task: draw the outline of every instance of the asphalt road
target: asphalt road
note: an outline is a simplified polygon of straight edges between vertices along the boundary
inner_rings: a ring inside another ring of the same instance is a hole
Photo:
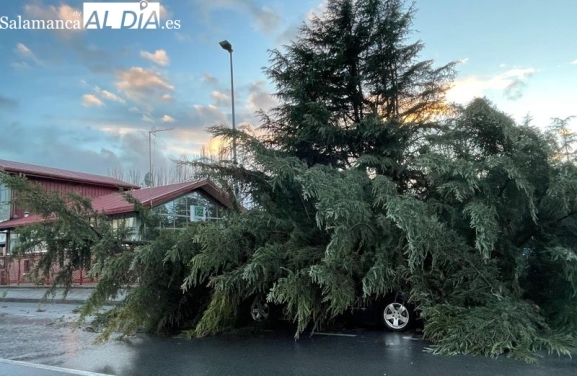
[[[37,376],[70,376],[74,375],[89,376],[105,376],[104,374],[100,374],[78,370],[65,369],[60,367],[48,366],[40,364],[13,361],[0,359],[0,376],[28,376],[32,375]]]
[[[392,376],[455,375],[546,375],[577,376],[577,361],[566,357],[544,355],[538,364],[528,364],[503,357],[496,359],[466,356],[436,356],[424,351],[429,344],[416,336],[373,330],[360,330],[323,335],[303,336],[296,342],[289,331],[240,331],[232,334],[192,340],[177,338],[153,338],[145,336],[136,336],[127,341],[114,341],[98,346],[91,343],[96,334],[80,329],[73,330],[69,322],[76,316],[71,312],[72,306],[53,305],[45,306],[38,313],[35,304],[15,303],[3,303],[0,309],[0,358],[48,365],[69,369],[112,375],[142,376],[147,375],[366,375]],[[5,367],[10,365],[0,362],[0,375],[18,375]],[[43,370],[30,368],[26,375],[53,375]]]

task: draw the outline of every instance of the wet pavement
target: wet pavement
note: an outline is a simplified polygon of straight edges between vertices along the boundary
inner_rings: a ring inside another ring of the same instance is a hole
[[[159,338],[140,335],[124,341],[113,340],[102,345],[91,344],[96,335],[84,326],[75,329],[71,322],[76,317],[71,305],[47,304],[38,309],[38,305],[30,303],[0,303],[0,358],[110,375],[279,375],[378,375],[383,376],[400,375],[404,376],[419,375],[524,375],[577,375],[577,360],[545,354],[538,364],[530,364],[503,357],[492,359],[483,357],[461,356],[446,357],[429,354],[424,351],[429,344],[417,335],[393,333],[375,330],[360,330],[302,337],[296,342],[289,330],[269,331],[240,331],[230,334],[201,339]],[[53,375],[45,370],[31,368],[26,375]],[[0,375],[9,374],[11,365],[0,362]]]
[[[0,376],[28,376],[32,375],[37,376],[68,376],[72,375],[91,376],[106,376],[108,375],[76,370],[66,369],[59,367],[47,366],[39,364],[6,360],[0,359]]]

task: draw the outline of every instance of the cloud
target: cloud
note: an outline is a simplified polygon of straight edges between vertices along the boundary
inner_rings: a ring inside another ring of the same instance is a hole
[[[46,21],[51,20],[61,20],[70,25],[78,23],[82,26],[83,19],[81,14],[82,9],[78,8],[74,8],[66,4],[62,4],[58,6],[44,6],[41,4],[28,4],[24,6],[24,13],[32,19],[37,19]],[[70,28],[72,29],[52,30],[54,34],[61,38],[66,39],[70,38],[72,35],[80,33],[84,31],[81,27],[80,29]]]
[[[160,4],[160,12],[159,16],[161,20],[165,20],[170,18],[172,15],[173,14],[169,11],[167,9],[164,5]]]
[[[162,3],[160,4],[159,5],[160,9],[159,16],[161,20],[166,20],[171,18],[172,16],[172,12],[170,12]],[[160,1],[158,0],[149,0],[149,3],[160,3]]]
[[[28,47],[21,43],[18,43],[14,51],[22,57],[29,58],[35,58],[35,56],[34,54]]]
[[[299,23],[293,23],[279,35],[276,39],[276,44],[279,45],[285,45],[289,44],[295,40],[299,34],[300,30],[302,26],[302,22],[297,22]]]
[[[82,23],[82,17],[81,13],[82,9],[78,8],[74,8],[66,4],[62,4],[58,6],[49,6],[43,7],[42,5],[34,4],[28,4],[24,6],[24,10],[27,15],[33,16],[38,19],[47,20],[57,20],[70,21],[74,22],[78,21]]]
[[[278,26],[282,23],[282,17],[271,9],[266,7],[262,7],[258,12],[253,15],[254,19],[255,27],[260,30],[268,33],[276,30]]]
[[[227,9],[248,14],[253,19],[253,27],[261,31],[268,33],[275,31],[282,22],[282,18],[281,15],[272,9],[267,7],[262,7],[254,0],[212,0],[208,1],[204,0],[196,0],[196,2],[201,9],[208,13],[218,10]]]
[[[301,28],[305,25],[310,25],[312,21],[316,18],[322,19],[324,14],[327,10],[328,0],[321,0],[317,5],[311,8],[303,15],[299,18],[304,21],[293,22],[277,37],[276,42],[277,45],[285,45],[289,44],[293,41],[299,36]]]
[[[577,65],[577,59],[573,61],[572,60],[571,64]]]
[[[202,82],[208,84],[215,84],[218,82],[217,78],[212,75],[209,73],[203,73],[203,75]]]
[[[306,21],[310,23],[310,22],[316,18],[318,18],[322,19],[323,15],[327,10],[328,2],[328,0],[323,0],[318,3],[318,5],[312,8],[307,12],[306,17]]]
[[[172,96],[168,94],[163,94],[165,95],[162,95],[161,99],[165,102],[171,102],[173,100]]]
[[[148,52],[144,51],[140,51],[140,55],[141,57],[161,66],[166,66],[169,64],[170,60],[166,52],[167,51],[160,49],[162,50],[157,50],[153,53]]]
[[[34,62],[38,65],[42,65],[42,64],[41,60],[37,58],[33,51],[28,47],[22,43],[17,43],[16,47],[14,51],[18,56],[24,59],[30,60]],[[22,62],[19,64],[26,64],[26,67],[27,66],[26,62]]]
[[[10,159],[47,166],[104,175],[105,176],[115,169],[121,169],[127,172],[133,170],[148,172],[148,135],[142,126],[140,131],[124,132],[124,124],[112,123],[106,125],[111,131],[103,131],[101,127],[90,127],[55,124],[23,124],[19,122],[13,122],[3,130],[3,136],[12,141],[2,146],[2,153],[6,159]],[[164,147],[158,147],[153,153],[155,166],[169,166],[171,162],[164,154]],[[71,121],[68,116],[63,121]],[[157,142],[164,141],[160,138]]]
[[[104,103],[96,96],[92,94],[84,94],[82,98],[82,105],[86,107],[97,106],[95,107],[100,107],[104,105]]]
[[[176,40],[180,42],[186,42],[191,40],[192,38],[189,36],[185,34],[179,32],[175,32],[174,37],[175,35]]]
[[[212,137],[205,146],[205,151],[210,155],[218,156],[226,145],[224,145],[224,140],[220,137]]]
[[[168,92],[174,91],[174,87],[168,84],[164,78],[158,73],[154,71],[140,67],[132,67],[127,70],[117,72],[115,85],[118,91],[122,93],[131,100],[141,101],[152,100],[154,96],[160,97]]]
[[[101,98],[110,101],[114,101],[123,104],[127,102],[122,98],[109,91],[105,90],[102,89],[97,86],[94,90],[97,95]]]
[[[510,80],[509,84],[505,87],[504,93],[505,97],[510,100],[516,100],[521,98],[527,85],[526,81],[536,73],[536,70],[532,68],[528,68],[526,69],[513,69],[508,71],[504,74],[502,78],[506,80]]]
[[[14,109],[18,107],[18,103],[16,100],[0,95],[0,111],[5,110],[5,111],[9,111]]]
[[[13,68],[16,69],[25,69],[30,68],[29,64],[24,61],[19,61],[21,62],[13,62],[9,65]]]
[[[485,92],[492,90],[501,90],[503,95],[506,99],[514,101],[522,97],[527,86],[527,80],[533,76],[538,71],[533,68],[514,68],[490,77],[471,76],[456,80],[453,86],[447,94],[447,99],[454,102],[461,103],[467,103],[475,97],[485,96]]]
[[[84,40],[84,29],[78,29],[50,30],[57,40],[73,52],[83,65],[87,67],[92,73],[109,73],[113,71],[113,59],[115,54],[99,48],[92,44],[87,44]],[[82,8],[75,8],[63,3],[57,6],[52,6],[44,5],[37,1],[24,6],[24,12],[29,19],[52,20],[61,20],[65,22],[69,21],[73,23],[79,22],[82,27]]]
[[[109,73],[113,71],[113,54],[92,44],[86,45],[82,39],[71,39],[65,42],[67,45],[84,65],[93,73]]]
[[[248,109],[254,113],[255,111],[264,110],[265,112],[272,107],[276,106],[277,104],[276,100],[265,90],[265,83],[262,81],[258,81],[251,84],[247,101]]]
[[[171,160],[178,159],[185,155],[194,157],[210,139],[210,135],[206,131],[206,127],[218,124],[230,124],[229,113],[213,105],[201,105],[193,106],[177,103],[171,106],[171,112],[166,111],[153,113],[140,104],[131,104],[123,108],[112,106],[104,107],[109,104],[95,93],[93,86],[89,86],[90,93],[106,105],[97,109],[84,118],[75,118],[68,115],[56,118],[44,119],[37,124],[27,124],[20,126],[12,126],[9,122],[2,136],[15,141],[3,147],[1,153],[5,158],[69,169],[107,175],[112,169],[121,168],[126,172],[132,169],[142,172],[142,177],[148,170],[148,131],[152,126],[174,128],[174,131],[159,133],[152,148],[154,168],[169,168],[172,164]],[[246,117],[243,113],[243,107],[240,106],[237,117],[239,129]],[[54,147],[60,153],[49,153]],[[166,121],[165,114],[175,121]]]
[[[141,120],[147,122],[151,123],[155,123],[155,120],[148,114],[143,114]]]
[[[202,121],[203,124],[209,125],[213,125],[217,123],[223,124],[227,122],[227,118],[225,114],[219,110],[217,106],[211,105],[193,105],[194,110],[193,119],[196,122]]]
[[[467,64],[469,60],[469,58],[463,58],[465,59],[460,59],[456,62],[459,64]]]
[[[230,98],[227,94],[217,91],[212,91],[211,93],[211,97],[214,101],[216,105],[220,107],[229,106],[231,103]]]
[[[166,115],[164,115],[161,119],[162,122],[171,122],[169,123],[175,122],[175,119],[170,116]]]

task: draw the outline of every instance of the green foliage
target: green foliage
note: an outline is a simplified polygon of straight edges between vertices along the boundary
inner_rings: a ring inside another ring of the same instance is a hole
[[[151,333],[170,333],[194,326],[200,320],[200,315],[208,304],[209,290],[202,286],[182,292],[181,286],[185,277],[189,271],[184,260],[188,260],[198,253],[199,248],[195,247],[196,227],[192,227],[179,233],[165,231],[157,235],[153,241],[141,247],[136,251],[126,251],[118,255],[107,257],[102,264],[96,264],[90,272],[99,277],[97,289],[81,310],[82,317],[94,313],[111,297],[122,291],[126,293],[126,298],[105,314],[105,329],[99,336],[98,340],[105,340],[116,331],[123,336],[133,334],[139,329]]]
[[[454,355],[459,354],[480,354],[492,357],[496,357],[502,354],[532,362],[537,360],[535,352],[546,348],[550,352],[571,356],[570,348],[576,344],[575,338],[569,335],[564,335],[552,332],[545,322],[544,318],[537,313],[538,307],[521,300],[506,299],[496,300],[484,306],[476,307],[463,307],[441,304],[424,309],[423,313],[427,319],[427,324],[423,333],[435,343],[429,350],[436,354]]]
[[[504,353],[530,361],[539,348],[568,355],[575,338],[575,252],[574,248],[576,203],[574,166],[556,163],[550,135],[526,126],[519,126],[484,100],[476,100],[443,124],[435,134],[428,134],[422,148],[408,154],[402,165],[377,156],[361,156],[355,166],[345,169],[320,164],[304,167],[292,158],[260,146],[244,148],[254,161],[262,161],[267,172],[259,182],[241,179],[247,188],[259,193],[268,189],[267,201],[233,217],[219,228],[208,228],[202,252],[194,258],[190,281],[208,277],[215,289],[213,300],[195,334],[204,335],[226,329],[242,301],[261,294],[284,307],[284,314],[297,323],[297,334],[310,325],[317,328],[363,299],[370,302],[390,292],[406,288],[426,319],[425,334],[435,345],[436,354],[468,353],[495,356]],[[205,166],[208,175],[223,172],[222,166]],[[397,171],[412,171],[404,175]]]
[[[520,126],[482,98],[462,108],[443,104],[443,94],[452,75],[451,64],[434,70],[430,61],[418,62],[421,43],[406,44],[414,8],[405,9],[402,1],[329,1],[326,14],[302,28],[300,37],[283,51],[273,50],[268,74],[276,86],[280,105],[262,117],[266,134],[261,140],[214,127],[215,136],[236,137],[249,162],[239,169],[223,164],[202,164],[207,176],[233,176],[253,200],[251,209],[231,218],[218,233],[208,233],[202,251],[193,261],[189,287],[201,276],[217,282],[211,309],[203,316],[200,336],[225,329],[226,317],[236,314],[239,303],[257,295],[266,295],[269,301],[283,305],[285,315],[297,323],[297,336],[307,325],[317,328],[360,301],[370,302],[392,291],[406,289],[426,319],[425,333],[435,344],[437,354],[462,352],[495,356],[504,352],[529,360],[529,354],[541,348],[565,354],[577,334],[574,329],[576,320],[575,307],[574,280],[576,182],[573,165],[559,163],[555,137],[525,124]],[[271,236],[282,222],[282,236]],[[566,328],[566,338],[555,334]],[[505,311],[499,323],[493,318]],[[494,329],[481,333],[488,324]]]

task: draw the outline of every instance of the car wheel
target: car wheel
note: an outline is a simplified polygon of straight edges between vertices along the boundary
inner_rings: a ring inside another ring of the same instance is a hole
[[[268,304],[260,298],[256,298],[253,302],[250,309],[252,319],[256,322],[262,322],[267,320],[270,314],[270,310]]]
[[[383,306],[381,313],[381,317],[382,321],[386,328],[390,330],[399,332],[407,330],[412,327],[415,320],[414,313],[408,306],[403,303],[397,302],[391,302]]]

